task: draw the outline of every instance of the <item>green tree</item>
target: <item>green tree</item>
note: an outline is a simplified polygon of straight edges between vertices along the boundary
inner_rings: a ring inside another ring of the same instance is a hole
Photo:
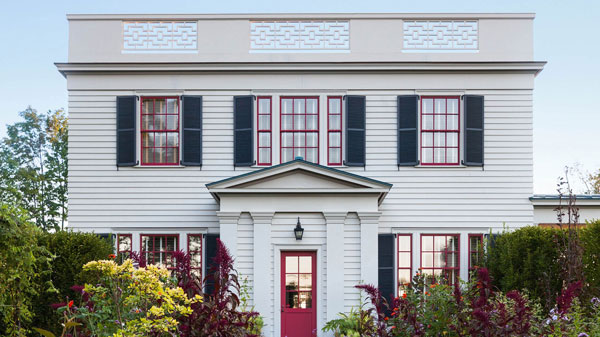
[[[7,127],[7,135],[0,143],[0,199],[0,203],[14,205],[25,210],[28,217],[34,221],[37,226],[45,230],[58,229],[63,228],[66,217],[67,199],[67,119],[63,110],[58,110],[44,114],[39,114],[35,109],[29,108],[19,113],[23,120]]]

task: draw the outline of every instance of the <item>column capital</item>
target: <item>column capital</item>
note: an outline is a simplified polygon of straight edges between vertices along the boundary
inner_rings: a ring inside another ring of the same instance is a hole
[[[378,223],[380,217],[382,213],[383,212],[357,212],[357,214],[362,224],[374,223]]]
[[[274,216],[274,212],[250,212],[250,214],[255,224],[256,223],[271,223],[272,219]]]
[[[242,212],[227,212],[217,211],[216,214],[219,219],[220,223],[237,223],[240,217],[241,213]]]
[[[348,213],[346,212],[323,212],[323,215],[326,221],[326,223],[344,223]]]

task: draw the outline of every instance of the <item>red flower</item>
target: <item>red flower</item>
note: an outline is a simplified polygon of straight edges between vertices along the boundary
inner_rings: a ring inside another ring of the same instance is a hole
[[[114,254],[110,254],[107,256],[111,259],[115,259],[116,257],[116,255]]]
[[[68,308],[71,308],[72,307],[74,302],[72,301],[74,300],[72,300],[68,302]]]
[[[385,317],[384,320],[387,321],[390,319],[387,317]]]
[[[407,296],[407,294],[405,293],[401,296],[405,299]]]

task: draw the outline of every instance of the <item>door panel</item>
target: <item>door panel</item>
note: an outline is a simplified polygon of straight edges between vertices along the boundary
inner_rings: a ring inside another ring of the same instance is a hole
[[[281,259],[281,311],[282,333],[282,337],[307,337],[316,336],[316,296],[317,292],[316,285],[316,252],[282,252]]]

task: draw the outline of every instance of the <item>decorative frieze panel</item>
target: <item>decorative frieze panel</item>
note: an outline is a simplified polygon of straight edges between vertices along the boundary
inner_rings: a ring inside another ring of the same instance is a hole
[[[345,52],[350,50],[350,42],[349,21],[262,21],[260,22],[251,22],[251,31],[250,36],[251,44],[250,48],[252,52]]]
[[[123,52],[137,53],[192,52],[197,52],[197,22],[138,22],[123,22]]]
[[[432,51],[478,51],[478,21],[403,21],[404,43],[404,51],[408,52],[415,51],[423,51],[427,52]]]

